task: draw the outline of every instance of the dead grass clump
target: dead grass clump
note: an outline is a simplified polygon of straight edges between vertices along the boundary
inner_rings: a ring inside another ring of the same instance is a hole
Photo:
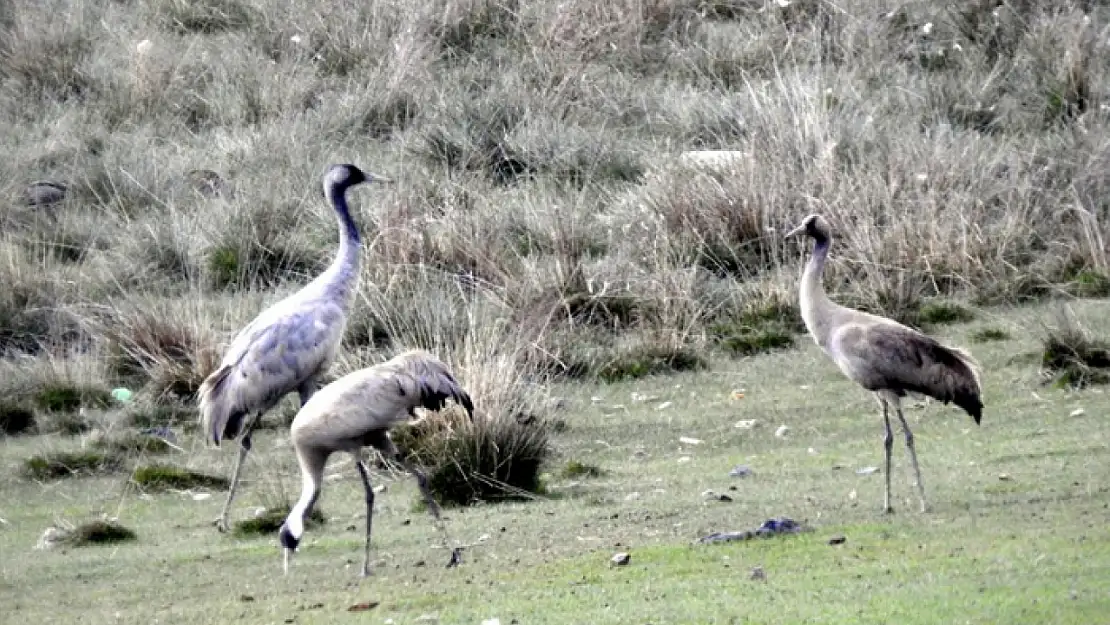
[[[0,404],[0,434],[10,435],[18,435],[27,433],[33,430],[36,424],[34,410],[25,402],[14,401],[10,399],[1,399]]]
[[[277,533],[291,509],[289,505],[269,508],[249,519],[245,519],[235,523],[233,533],[240,537],[249,537]],[[318,506],[313,508],[305,520],[305,526],[309,529],[325,524],[327,519]]]
[[[134,531],[114,521],[102,520],[96,520],[80,524],[71,530],[62,542],[68,545],[76,547],[105,544],[114,544],[137,540],[137,536]]]
[[[23,473],[25,477],[38,480],[53,480],[71,477],[99,475],[117,472],[124,467],[124,458],[119,454],[103,451],[82,450],[73,452],[59,451],[34,455],[24,462]]]
[[[202,382],[216,367],[219,361],[219,354],[204,338],[179,315],[167,315],[165,311],[137,309],[129,312],[115,312],[106,319],[93,321],[99,335],[106,338],[109,368],[119,379],[146,386],[157,400],[192,401]]]
[[[1041,366],[1047,380],[1059,387],[1081,388],[1089,385],[1110,383],[1110,342],[1093,337],[1078,321],[1068,308],[1060,315],[1058,325],[1053,328],[1046,328],[1042,343]]]
[[[101,518],[76,525],[63,521],[57,521],[46,531],[36,547],[38,549],[51,549],[59,547],[80,547],[136,541],[137,537],[134,531],[122,525],[116,519]]]
[[[507,414],[485,417],[478,415],[472,424],[461,409],[441,411],[415,425],[396,428],[394,439],[406,457],[425,467],[431,491],[438,501],[444,504],[469,505],[475,502],[525,498],[541,492],[541,469],[550,452],[549,431],[544,420],[519,420],[516,415]]]
[[[145,491],[183,490],[192,489],[228,489],[230,480],[219,476],[215,476],[175,466],[163,464],[150,464],[135,468],[131,476],[131,482]]]

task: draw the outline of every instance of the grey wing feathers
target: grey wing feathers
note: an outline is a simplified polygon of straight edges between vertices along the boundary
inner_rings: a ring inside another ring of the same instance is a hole
[[[980,381],[976,362],[963,350],[943,345],[931,337],[909,329],[892,326],[876,326],[869,329],[864,342],[870,351],[869,362],[875,381],[881,380],[882,386],[901,395],[908,391],[926,395],[944,403],[952,402],[963,409],[979,424],[982,410]]]
[[[343,332],[345,318],[339,307],[324,305],[303,306],[266,324],[253,323],[237,336],[219,368],[202,385],[199,395],[201,425],[208,439],[218,446],[221,438],[233,438],[241,432],[244,418],[269,409],[288,393],[294,391],[306,380],[316,375],[329,365],[335,354],[339,338]]]

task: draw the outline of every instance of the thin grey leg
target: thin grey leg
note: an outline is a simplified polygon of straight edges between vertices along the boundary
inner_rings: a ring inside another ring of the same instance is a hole
[[[461,554],[459,548],[451,549],[449,539],[445,525],[441,517],[440,507],[431,492],[427,478],[423,471],[408,461],[403,459],[398,452],[394,457],[406,470],[415,476],[419,488],[440,535],[443,547],[451,552],[448,568],[458,565],[461,559]]]
[[[926,512],[928,508],[926,498],[923,482],[916,454],[913,434],[902,412],[900,404],[896,404],[896,410],[905,434],[905,443],[909,453],[915,476],[916,486],[918,491],[920,502],[920,508],[922,513]]]
[[[372,526],[372,519],[374,500],[375,498],[372,485],[370,481],[368,469],[361,453],[356,456],[356,466],[358,470],[365,489],[366,515],[366,539],[364,549],[364,561],[361,576],[366,577],[371,574],[370,565],[370,553]]]
[[[256,415],[252,421],[247,427],[246,431],[240,439],[240,448],[237,460],[232,473],[228,494],[220,516],[217,520],[217,529],[221,532],[227,532],[229,529],[229,518],[230,508],[238,487],[245,459],[249,452],[252,444],[251,437],[255,424],[261,415]]]
[[[893,440],[894,438],[889,416],[889,407],[886,398],[880,396],[879,400],[881,405],[885,428],[884,446],[885,452],[885,465],[884,469],[885,477],[885,485],[883,510],[887,513],[894,513],[891,503],[891,476],[892,454]]]

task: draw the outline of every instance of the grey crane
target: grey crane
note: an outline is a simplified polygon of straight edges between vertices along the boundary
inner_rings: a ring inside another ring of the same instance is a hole
[[[302,476],[302,493],[279,530],[279,541],[283,549],[283,571],[288,573],[290,559],[304,533],[304,521],[319,497],[325,465],[333,452],[347,452],[353,455],[365,492],[366,514],[366,533],[362,576],[370,575],[370,548],[374,495],[364,452],[367,446],[374,447],[385,457],[394,459],[415,476],[430,513],[434,518],[445,548],[449,546],[438,505],[431,493],[426,475],[414,465],[403,458],[389,436],[390,427],[415,417],[415,409],[441,410],[450,398],[473,418],[474,403],[446,365],[431,354],[422,350],[409,350],[386,362],[349,373],[322,388],[298,412],[290,428],[291,437]],[[453,549],[448,567],[459,563],[459,550]]]
[[[952,402],[968,413],[978,426],[982,415],[981,386],[977,364],[970,354],[961,349],[943,345],[931,337],[887,318],[851,309],[834,303],[823,290],[822,277],[832,240],[829,225],[822,216],[813,213],[786,237],[804,233],[815,240],[812,255],[802,274],[800,289],[800,307],[805,326],[815,341],[835,363],[846,376],[874,394],[879,402],[885,425],[885,479],[884,512],[893,512],[890,499],[893,435],[888,408],[893,407],[901,423],[912,464],[922,512],[927,510],[926,497],[911,430],[902,412],[901,398],[912,392],[933,398],[946,404]]]
[[[339,248],[334,260],[328,268],[303,288],[266,309],[236,335],[217,369],[204,380],[198,392],[201,428],[208,440],[218,447],[222,439],[240,439],[240,450],[232,475],[228,495],[217,524],[219,531],[227,531],[229,511],[238,486],[244,461],[251,447],[251,435],[263,415],[289,393],[297,391],[302,407],[317,390],[318,379],[332,364],[346,327],[348,312],[359,281],[360,238],[358,229],[350,214],[346,198],[347,189],[364,182],[391,182],[387,178],[364,172],[350,163],[329,166],[323,178],[323,191],[335,211],[339,226]]]

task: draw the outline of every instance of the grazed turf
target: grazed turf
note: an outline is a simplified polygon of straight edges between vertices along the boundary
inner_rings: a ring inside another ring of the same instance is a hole
[[[462,567],[449,570],[427,515],[414,509],[415,486],[383,475],[375,520],[376,576],[364,582],[356,577],[364,525],[357,476],[347,459],[334,459],[321,504],[330,522],[308,533],[289,576],[283,578],[275,539],[220,536],[212,527],[223,493],[195,502],[191,492],[140,496],[125,488],[126,475],[33,483],[17,476],[18,461],[34,452],[79,444],[58,439],[3,439],[0,449],[6,473],[0,527],[0,605],[18,622],[151,623],[270,622],[335,623],[361,619],[407,623],[426,613],[445,623],[474,623],[492,617],[523,623],[1097,623],[1110,613],[1109,444],[1103,419],[1110,402],[1101,388],[1072,393],[1036,386],[1036,370],[1010,357],[1038,346],[1026,333],[1045,310],[1026,309],[989,315],[981,324],[1005,324],[1016,338],[974,346],[984,365],[987,407],[981,428],[951,406],[909,409],[933,511],[919,515],[902,442],[896,446],[894,476],[896,515],[881,515],[882,474],[857,475],[856,468],[882,464],[881,429],[872,398],[839,375],[808,340],[791,352],[716,363],[711,371],[605,386],[565,387],[568,429],[557,438],[561,462],[575,458],[604,468],[602,477],[566,479],[553,467],[551,500],[451,510],[445,515],[454,540],[469,544]],[[238,519],[300,486],[291,453],[279,435],[257,441],[243,497],[233,511]],[[139,541],[126,545],[41,552],[30,549],[54,516],[79,519],[107,511],[138,532]],[[813,533],[724,545],[691,545],[708,532],[752,528],[778,514],[809,522]],[[214,451],[186,438],[190,469],[227,472],[235,451]],[[1096,331],[1110,328],[1097,320],[1107,302],[1091,301],[1077,307]],[[628,567],[610,567],[609,556],[625,549],[633,555]],[[947,336],[961,342],[980,325],[952,327]],[[351,615],[347,606],[379,600],[368,615]],[[753,468],[749,477],[730,478],[727,471],[739,463]],[[732,502],[705,501],[706,488],[732,496]],[[745,418],[758,421],[750,431],[733,426]],[[755,565],[767,573],[764,581],[749,579]],[[702,439],[701,445],[681,444],[680,435]],[[837,533],[847,538],[841,546],[825,544]],[[791,429],[782,439],[773,434],[779,424]]]

